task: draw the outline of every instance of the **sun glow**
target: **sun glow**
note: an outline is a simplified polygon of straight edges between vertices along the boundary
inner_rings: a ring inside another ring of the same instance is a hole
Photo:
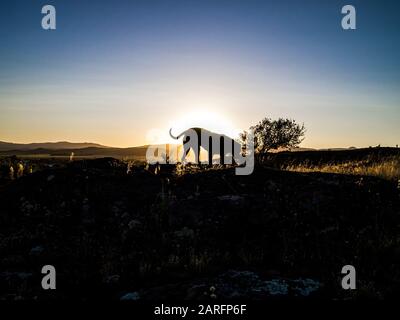
[[[184,116],[178,117],[170,122],[169,128],[172,128],[172,132],[177,135],[183,131],[190,128],[197,127],[203,128],[219,134],[224,134],[233,138],[237,138],[240,131],[239,129],[235,128],[234,124],[231,122],[227,116],[214,112],[206,110],[198,110],[185,114]]]
[[[194,108],[193,111],[183,112],[176,114],[171,114],[171,119],[164,127],[150,129],[146,135],[146,144],[162,144],[164,143],[179,144],[183,141],[178,141],[171,138],[169,132],[171,127],[173,135],[177,136],[184,131],[190,128],[198,127],[206,129],[215,133],[226,135],[234,139],[237,139],[242,129],[238,129],[230,119],[226,115],[200,107],[201,108]]]

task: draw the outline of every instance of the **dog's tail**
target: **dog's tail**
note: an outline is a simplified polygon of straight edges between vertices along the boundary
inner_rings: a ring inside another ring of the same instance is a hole
[[[176,136],[173,136],[172,132],[172,128],[170,128],[169,133],[172,138],[178,140],[184,133],[184,132],[179,135],[175,137]]]

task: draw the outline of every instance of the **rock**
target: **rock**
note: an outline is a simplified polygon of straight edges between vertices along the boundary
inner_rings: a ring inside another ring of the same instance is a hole
[[[312,279],[299,279],[297,280],[293,280],[293,289],[296,295],[304,296],[308,296],[314,292],[320,289],[321,285],[319,282]]]
[[[124,295],[119,299],[122,301],[136,301],[140,299],[140,296],[138,292],[130,292],[132,293],[128,293]]]
[[[180,230],[175,232],[175,235],[180,238],[194,238],[195,234],[193,230],[186,227],[185,227]]]
[[[141,225],[141,222],[137,220],[131,220],[128,224],[129,229],[133,229],[138,226]]]
[[[206,295],[208,293],[203,290],[207,287],[206,286],[205,284],[196,284],[198,285],[194,285],[188,288],[186,295],[185,300],[198,300],[200,296],[201,297],[203,291]]]
[[[312,279],[282,279],[280,278],[268,280],[263,280],[257,273],[250,271],[242,271],[230,270],[214,279],[210,279],[214,285],[209,288],[210,297],[213,294],[223,299],[246,298],[266,299],[272,296],[299,296],[306,297],[319,290],[321,286],[320,282]]]
[[[30,255],[35,256],[40,255],[42,252],[43,254],[44,248],[41,246],[36,246],[32,248],[29,253]]]
[[[224,196],[219,196],[218,199],[222,201],[227,201],[236,204],[244,201],[244,197],[237,195],[222,195]]]
[[[288,284],[283,280],[277,279],[273,279],[275,280],[267,281],[265,282],[267,291],[272,295],[274,296],[277,295],[287,295],[288,293]]]
[[[21,205],[20,207],[21,211],[22,212],[26,214],[30,214],[34,211],[36,210],[36,206],[32,204],[28,201],[24,201]]]
[[[265,286],[260,289],[265,290],[268,294],[273,296],[280,295],[285,296],[289,295],[306,297],[316,291],[320,289],[321,285],[318,281],[311,279],[298,279],[274,279],[269,281],[265,281]]]
[[[107,277],[104,282],[107,284],[111,285],[115,285],[119,283],[120,279],[120,275],[115,274],[117,275],[112,275]]]
[[[124,212],[121,217],[121,219],[126,219],[130,217],[128,216],[130,216],[128,212]]]
[[[262,281],[259,278],[258,274],[250,271],[244,271],[230,270],[218,276],[216,279],[211,280],[213,284],[209,289],[210,297],[218,291],[218,297],[222,299],[247,298],[255,294],[257,295],[257,288],[262,285]]]
[[[21,284],[21,282],[23,282],[27,281],[32,278],[33,274],[32,273],[24,272],[9,272],[8,271],[0,273],[0,280],[4,280],[8,282],[11,282]]]

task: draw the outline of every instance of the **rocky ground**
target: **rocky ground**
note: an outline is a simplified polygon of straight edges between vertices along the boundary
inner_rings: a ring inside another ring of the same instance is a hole
[[[376,299],[397,297],[400,293],[400,196],[397,183],[377,178],[330,174],[285,172],[258,165],[251,176],[235,176],[233,168],[217,168],[206,170],[187,168],[183,171],[171,166],[163,166],[159,169],[134,166],[129,169],[125,162],[107,158],[43,166],[40,170],[11,181],[4,179],[0,185],[0,300],[40,299],[188,300],[299,298],[356,299],[367,297]],[[48,264],[55,265],[57,272],[57,291],[44,291],[41,287],[41,267]],[[344,291],[341,287],[341,268],[349,263],[357,269],[357,291]]]

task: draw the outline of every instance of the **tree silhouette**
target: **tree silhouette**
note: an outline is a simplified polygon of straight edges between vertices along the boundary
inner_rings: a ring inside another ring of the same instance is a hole
[[[283,148],[291,149],[298,146],[304,139],[305,132],[306,130],[303,124],[301,125],[297,124],[295,120],[280,118],[277,120],[273,120],[269,118],[263,118],[257,125],[250,127],[254,135],[254,141],[255,153],[262,154],[274,149]],[[240,134],[240,139],[244,142],[249,132],[245,131]]]

